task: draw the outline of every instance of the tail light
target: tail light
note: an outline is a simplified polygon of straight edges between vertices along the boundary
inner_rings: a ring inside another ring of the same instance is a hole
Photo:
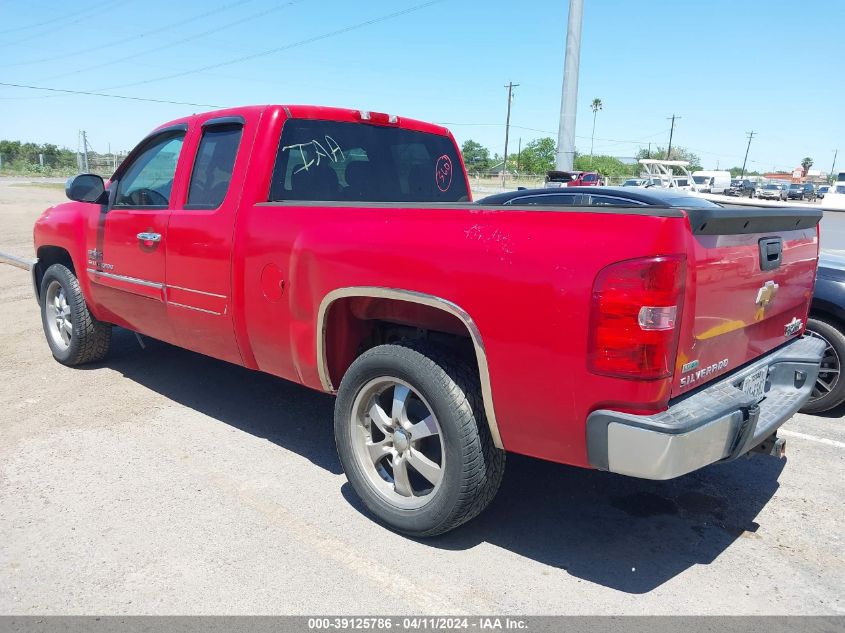
[[[686,265],[684,256],[661,256],[649,258],[626,260],[606,267],[599,272],[593,285],[588,355],[588,369],[594,373],[625,378],[648,380],[665,378],[672,375],[678,342],[678,325],[681,315]]]

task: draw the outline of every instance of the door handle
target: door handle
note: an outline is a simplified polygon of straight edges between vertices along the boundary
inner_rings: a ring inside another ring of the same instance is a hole
[[[149,232],[142,232],[137,234],[137,240],[145,242],[161,242],[161,234],[157,233]]]

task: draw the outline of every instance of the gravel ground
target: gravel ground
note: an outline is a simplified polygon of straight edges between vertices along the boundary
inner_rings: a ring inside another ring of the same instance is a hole
[[[0,523],[0,614],[312,614],[316,613],[711,614],[844,614],[845,432],[842,409],[824,417],[798,416],[786,426],[788,460],[758,456],[708,468],[671,482],[648,482],[510,456],[501,493],[483,516],[449,535],[422,542],[400,537],[373,523],[363,512],[340,471],[332,440],[332,398],[304,388],[151,340],[143,351],[129,332],[116,331],[114,351],[105,362],[82,369],[65,368],[50,358],[26,272],[0,265]],[[29,257],[32,221],[43,208],[62,199],[62,191],[0,181],[0,251]]]

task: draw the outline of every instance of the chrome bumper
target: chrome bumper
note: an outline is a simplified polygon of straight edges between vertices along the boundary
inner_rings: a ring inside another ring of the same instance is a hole
[[[587,442],[589,461],[594,468],[646,479],[662,480],[674,478],[718,461],[732,459],[746,453],[770,436],[785,422],[797,412],[810,396],[817,377],[825,343],[815,338],[800,338],[757,360],[726,377],[671,402],[667,410],[657,414],[641,416],[609,410],[597,410],[587,418]],[[756,402],[741,390],[743,379],[763,367],[769,368],[763,401]]]

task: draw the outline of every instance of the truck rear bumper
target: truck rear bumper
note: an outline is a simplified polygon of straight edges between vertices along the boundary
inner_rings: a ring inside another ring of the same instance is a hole
[[[799,409],[810,396],[819,371],[819,366],[825,346],[823,341],[812,338],[800,338],[753,362],[727,377],[702,387],[671,402],[668,410],[652,415],[637,415],[609,410],[598,410],[589,415],[587,422],[587,444],[589,461],[594,468],[636,477],[658,480],[671,479],[718,461],[732,459],[746,453],[770,436]],[[760,402],[741,390],[743,380],[762,368],[768,368],[764,397]]]

